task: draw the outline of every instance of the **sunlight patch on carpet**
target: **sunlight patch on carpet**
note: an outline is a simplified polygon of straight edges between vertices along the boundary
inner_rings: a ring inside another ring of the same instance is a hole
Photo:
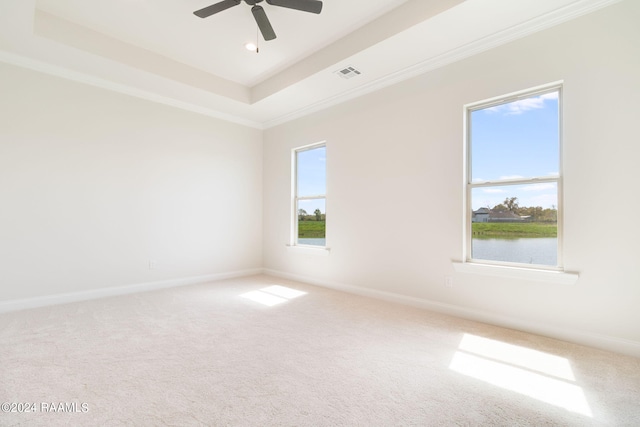
[[[272,285],[258,290],[245,293],[239,296],[267,306],[274,306],[288,301],[306,294],[305,292],[278,285]]]
[[[458,350],[455,354],[449,368],[463,374],[562,408],[572,412],[592,417],[591,411],[581,387],[573,383],[575,378],[568,359],[535,350],[465,333]]]
[[[286,299],[293,299],[306,294],[306,292],[301,291],[290,288],[284,286],[276,285],[265,287],[261,291],[276,295]]]

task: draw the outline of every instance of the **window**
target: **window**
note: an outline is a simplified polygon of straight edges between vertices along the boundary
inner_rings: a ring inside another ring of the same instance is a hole
[[[561,269],[561,127],[561,86],[553,86],[467,107],[467,147],[466,208],[467,212],[466,231],[466,260],[478,263],[540,268],[545,269]]]
[[[326,145],[322,143],[298,148],[293,151],[293,201],[292,244],[322,247],[326,247]]]

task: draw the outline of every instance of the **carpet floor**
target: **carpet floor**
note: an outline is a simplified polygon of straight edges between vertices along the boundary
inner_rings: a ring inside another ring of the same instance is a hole
[[[258,276],[0,314],[0,426],[473,426],[640,426],[640,359],[551,339],[268,276]]]

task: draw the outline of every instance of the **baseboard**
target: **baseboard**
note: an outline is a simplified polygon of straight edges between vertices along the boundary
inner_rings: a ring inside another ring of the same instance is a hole
[[[115,296],[123,295],[156,290],[173,287],[197,284],[234,278],[254,275],[263,273],[263,268],[257,268],[237,271],[197,276],[193,276],[175,279],[142,283],[113,287],[102,288],[84,291],[50,295],[36,297],[23,299],[4,301],[0,302],[0,313],[16,311],[26,309],[48,306]]]
[[[561,328],[552,325],[536,323],[515,318],[504,317],[487,312],[439,302],[345,284],[332,281],[322,280],[311,277],[269,269],[263,269],[264,274],[333,289],[345,292],[428,310],[452,316],[531,333],[578,344],[632,356],[640,358],[640,342],[586,332]]]

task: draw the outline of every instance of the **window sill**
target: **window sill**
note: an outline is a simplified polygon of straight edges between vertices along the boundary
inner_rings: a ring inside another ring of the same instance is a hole
[[[288,252],[311,255],[324,256],[328,256],[330,252],[330,247],[318,246],[316,247],[308,245],[286,245]]]
[[[572,285],[576,283],[579,277],[579,273],[572,273],[561,271],[556,271],[515,267],[501,266],[481,264],[469,262],[460,262],[454,261],[453,265],[455,272],[507,278],[534,281],[567,285]]]

